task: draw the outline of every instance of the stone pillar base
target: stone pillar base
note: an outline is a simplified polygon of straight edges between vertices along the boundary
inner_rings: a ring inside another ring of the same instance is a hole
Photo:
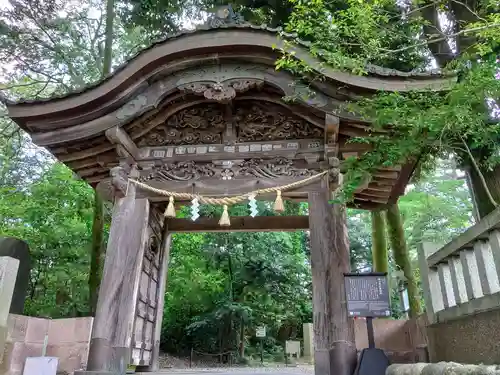
[[[357,353],[354,346],[347,343],[337,343],[334,348],[327,350],[315,350],[314,365],[315,375],[352,375],[357,365]]]

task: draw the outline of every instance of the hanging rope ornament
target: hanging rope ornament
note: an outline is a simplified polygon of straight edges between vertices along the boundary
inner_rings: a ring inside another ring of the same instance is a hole
[[[164,216],[170,218],[175,218],[176,216],[175,208],[174,203],[174,197],[170,195],[169,202],[165,211]]]
[[[228,207],[227,205],[223,205],[223,212],[221,217],[219,221],[219,225],[222,226],[229,226],[231,225],[229,216],[228,211]]]
[[[274,211],[279,213],[284,212],[285,208],[284,207],[283,198],[282,200],[281,190],[278,190],[277,192],[277,196],[273,207]]]
[[[182,201],[187,200],[192,200],[192,218],[195,220],[199,217],[198,204],[223,205],[223,212],[218,225],[225,226],[231,226],[228,211],[228,206],[240,203],[248,199],[251,210],[251,215],[257,215],[257,208],[255,198],[258,195],[263,195],[276,192],[277,196],[273,206],[275,212],[283,212],[284,208],[282,192],[288,190],[305,185],[323,177],[329,172],[327,170],[314,175],[310,176],[302,180],[285,185],[261,189],[257,190],[241,195],[221,197],[215,197],[168,191],[152,187],[140,181],[133,179],[129,179],[130,182],[143,189],[169,198],[169,203],[164,214],[165,217],[172,218],[176,217],[174,202],[174,198]]]

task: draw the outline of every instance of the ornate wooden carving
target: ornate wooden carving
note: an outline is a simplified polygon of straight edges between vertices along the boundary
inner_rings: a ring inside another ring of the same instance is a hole
[[[223,180],[229,180],[240,177],[251,177],[272,179],[284,177],[295,177],[297,178],[310,176],[317,172],[311,169],[295,167],[294,161],[282,157],[279,157],[268,160],[258,159],[259,158],[236,161],[224,161],[204,163],[194,161],[170,163],[156,168],[150,173],[141,177],[140,180],[145,181],[152,180],[160,182],[173,181],[184,181],[197,180],[207,178],[215,178]]]
[[[235,126],[238,142],[253,142],[310,139],[324,139],[323,129],[311,124],[307,121],[288,113],[282,106],[250,100],[236,102],[230,126]],[[204,104],[191,107],[178,112],[143,136],[138,138],[136,142],[139,147],[176,146],[187,145],[214,145],[223,143],[223,135],[229,125],[222,106],[215,104]],[[222,88],[219,92],[205,84],[197,83],[186,85],[192,90],[206,96],[212,96],[215,100],[224,101],[232,96],[231,92]],[[231,80],[231,88],[236,91],[245,90],[258,83],[251,80]]]
[[[264,81],[253,79],[234,79],[223,82],[196,82],[180,86],[178,90],[185,92],[203,96],[207,99],[221,103],[226,104],[232,101],[236,97],[237,93],[242,93],[254,88],[264,86]]]
[[[285,113],[282,107],[250,101],[242,103],[236,109],[234,120],[237,127],[239,142],[264,141],[291,139],[318,138],[323,138],[323,130],[301,119],[292,116]]]
[[[206,105],[188,108],[181,111],[172,116],[163,124],[158,126],[137,141],[139,147],[150,146],[179,145],[183,144],[187,145],[196,144],[210,144],[221,143],[222,139],[222,134],[226,127],[222,110],[218,105]]]
[[[239,164],[240,167],[239,174],[243,176],[253,176],[261,178],[297,177],[307,177],[312,175],[315,173],[308,169],[303,169],[295,168],[293,161],[285,158],[280,157],[268,162],[261,159],[250,159]]]

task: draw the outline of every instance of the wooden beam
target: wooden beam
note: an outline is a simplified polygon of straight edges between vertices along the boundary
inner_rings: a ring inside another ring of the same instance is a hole
[[[290,231],[307,230],[309,227],[309,216],[258,216],[254,218],[250,217],[230,217],[231,223],[231,227],[223,227],[219,225],[219,218],[200,218],[194,222],[189,219],[167,219],[166,222],[170,233],[209,232],[262,232],[285,231]]]
[[[110,142],[116,145],[122,145],[127,152],[137,161],[139,154],[139,150],[134,142],[129,136],[121,127],[116,126],[107,130],[106,130],[105,134]]]
[[[415,160],[411,160],[404,166],[399,174],[397,181],[394,185],[389,202],[390,203],[396,203],[401,195],[404,195],[406,187],[414,171],[417,166],[421,156],[420,154]]]
[[[133,332],[134,314],[138,293],[142,262],[145,246],[145,242],[148,238],[147,233],[149,213],[149,202],[145,199],[136,199],[134,185],[130,185],[126,197],[115,203],[107,248],[102,281],[100,287],[96,313],[92,330],[88,359],[87,370],[99,373],[124,374],[130,359],[130,344]]]

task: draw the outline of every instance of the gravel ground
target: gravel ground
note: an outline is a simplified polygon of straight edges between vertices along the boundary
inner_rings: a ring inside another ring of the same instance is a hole
[[[284,364],[274,363],[264,364],[264,366],[239,366],[235,365],[231,367],[228,365],[221,365],[215,360],[197,360],[193,362],[193,367],[189,369],[189,358],[179,358],[165,354],[160,357],[160,366],[163,370],[157,374],[175,373],[176,375],[187,374],[185,375],[197,374],[207,374],[212,373],[228,375],[234,374],[263,375],[271,374],[290,375],[309,375],[314,373],[314,369],[312,365],[299,364],[294,366],[287,366]],[[148,375],[154,375],[150,373]]]
[[[273,374],[288,375],[308,375],[314,373],[313,366],[305,365],[301,365],[296,367],[275,366],[273,367],[244,367],[222,368],[202,368],[180,369],[166,369],[154,374],[148,373],[150,375],[171,374],[173,373],[177,375],[186,374],[184,375],[207,374],[213,373],[220,374],[225,374],[230,375],[234,374],[263,375]]]

